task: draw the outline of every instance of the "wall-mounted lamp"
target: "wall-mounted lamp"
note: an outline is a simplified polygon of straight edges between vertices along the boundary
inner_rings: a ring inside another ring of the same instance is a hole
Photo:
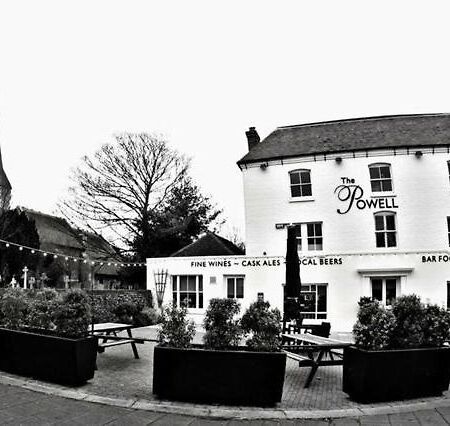
[[[268,164],[266,163],[262,163],[260,166],[260,168],[264,171],[268,166]]]
[[[423,155],[422,151],[416,151],[415,154],[416,158],[418,158],[418,159],[422,157]]]
[[[342,157],[336,157],[335,159],[336,163],[340,164],[342,161]]]

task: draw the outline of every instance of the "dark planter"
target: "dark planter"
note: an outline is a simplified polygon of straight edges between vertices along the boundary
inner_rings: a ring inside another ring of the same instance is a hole
[[[90,337],[75,339],[52,336],[0,328],[0,370],[11,373],[46,380],[57,383],[73,385],[79,385],[94,377],[94,372],[96,364],[97,348],[97,337]]]
[[[351,399],[361,402],[367,402],[399,400],[429,396],[437,396],[449,388],[450,372],[450,348],[429,348],[394,350],[368,351],[351,346],[344,349],[343,382],[343,391],[347,393]]]
[[[154,350],[153,377],[153,393],[163,399],[197,402],[202,403],[224,403],[232,405],[272,406],[281,401],[284,381],[286,362],[286,357],[285,353],[257,352],[242,350],[217,351],[197,348],[181,349],[157,346]]]

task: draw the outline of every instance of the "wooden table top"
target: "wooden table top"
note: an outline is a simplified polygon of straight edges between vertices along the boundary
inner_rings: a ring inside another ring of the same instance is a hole
[[[348,342],[344,342],[339,340],[327,338],[325,337],[313,335],[309,333],[297,333],[289,334],[285,333],[281,336],[293,340],[309,343],[319,347],[342,348],[352,345],[354,343]]]
[[[133,325],[129,324],[126,324],[109,322],[107,323],[98,323],[94,324],[93,329],[94,332],[119,331],[122,330],[131,329]],[[88,330],[92,331],[92,326],[90,326]]]

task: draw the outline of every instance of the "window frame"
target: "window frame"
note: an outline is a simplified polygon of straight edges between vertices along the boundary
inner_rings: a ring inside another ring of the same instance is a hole
[[[328,309],[329,305],[328,300],[328,283],[302,283],[301,288],[300,295],[313,294],[315,298],[314,305],[314,312],[310,311],[306,311],[302,307],[302,318],[307,319],[319,319],[323,320],[328,318]],[[318,310],[319,304],[319,286],[321,289],[325,288],[325,305],[326,309],[325,311],[321,310],[321,311]]]
[[[225,275],[224,277],[226,290],[226,294],[228,299],[244,299],[245,297],[245,275],[241,275],[237,274],[238,275]],[[229,278],[234,280],[233,291],[233,295],[235,296],[229,296],[228,286],[228,282]],[[242,279],[242,296],[239,296],[238,294],[237,281],[238,279]]]
[[[204,309],[204,290],[203,275],[197,274],[181,274],[177,275],[171,275],[172,287],[172,303],[177,307],[182,307],[181,293],[195,293],[195,306],[187,306],[187,309]],[[180,285],[181,277],[187,277],[187,287],[186,291],[180,291]],[[195,277],[195,291],[189,291],[189,277]]]
[[[382,211],[374,213],[375,235],[375,244],[376,248],[381,248],[390,249],[398,247],[398,235],[397,216],[395,212],[389,211]],[[394,223],[394,229],[388,229],[388,225],[386,217],[393,217]],[[377,229],[377,217],[383,217],[383,229]],[[393,233],[395,241],[395,245],[389,245],[388,235]],[[378,235],[383,235],[384,245],[378,245]]]
[[[297,249],[298,252],[315,251],[323,251],[323,221],[315,221],[313,222],[293,223],[296,229]],[[320,234],[316,234],[316,227],[318,224],[320,227]],[[311,226],[313,226],[313,234],[308,233]],[[309,244],[311,240],[312,244]]]
[[[289,185],[290,195],[291,199],[306,199],[311,198],[313,194],[312,192],[312,188],[311,169],[296,169],[288,172],[289,178]],[[309,177],[309,182],[302,182],[302,173],[308,173]],[[293,187],[300,187],[300,195],[293,195]],[[292,176],[297,174],[299,183],[292,183]],[[303,188],[309,186],[309,194],[304,194]]]
[[[368,165],[370,185],[371,185],[371,193],[389,193],[393,192],[393,184],[392,165],[389,163],[373,163]],[[381,174],[381,167],[388,167],[389,171],[389,178],[383,178]],[[371,169],[376,169],[374,168],[378,168],[379,172],[379,177],[372,178],[371,173]],[[390,182],[390,189],[386,190],[383,189],[383,183],[388,181]],[[380,190],[374,189],[374,183],[380,182]]]
[[[374,276],[370,278],[370,282],[371,298],[378,300],[386,306],[392,306],[392,304],[397,298],[401,296],[401,281],[399,276]],[[387,295],[387,280],[395,280],[395,298],[389,300],[391,303],[388,304]],[[374,291],[373,290],[373,280],[381,280],[381,299],[377,298],[373,296]]]

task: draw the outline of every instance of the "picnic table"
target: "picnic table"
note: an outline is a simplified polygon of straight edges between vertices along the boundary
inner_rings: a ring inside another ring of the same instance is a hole
[[[111,347],[126,344],[130,344],[135,358],[139,360],[138,350],[137,352],[136,344],[143,344],[146,339],[140,338],[136,338],[132,336],[132,331],[133,325],[127,324],[108,322],[110,323],[97,323],[90,327],[90,333],[97,336],[99,338],[98,349],[97,349],[99,353],[103,353],[107,347]],[[127,336],[118,336],[118,333],[126,331]]]
[[[333,351],[349,347],[352,343],[319,336],[308,333],[295,333],[291,334],[283,333],[281,335],[286,344],[283,345],[283,350],[289,358],[298,361],[300,367],[310,366],[311,370],[305,383],[304,387],[308,388],[312,381],[317,371],[320,366],[343,365],[343,355]],[[328,355],[331,359],[326,359]]]

